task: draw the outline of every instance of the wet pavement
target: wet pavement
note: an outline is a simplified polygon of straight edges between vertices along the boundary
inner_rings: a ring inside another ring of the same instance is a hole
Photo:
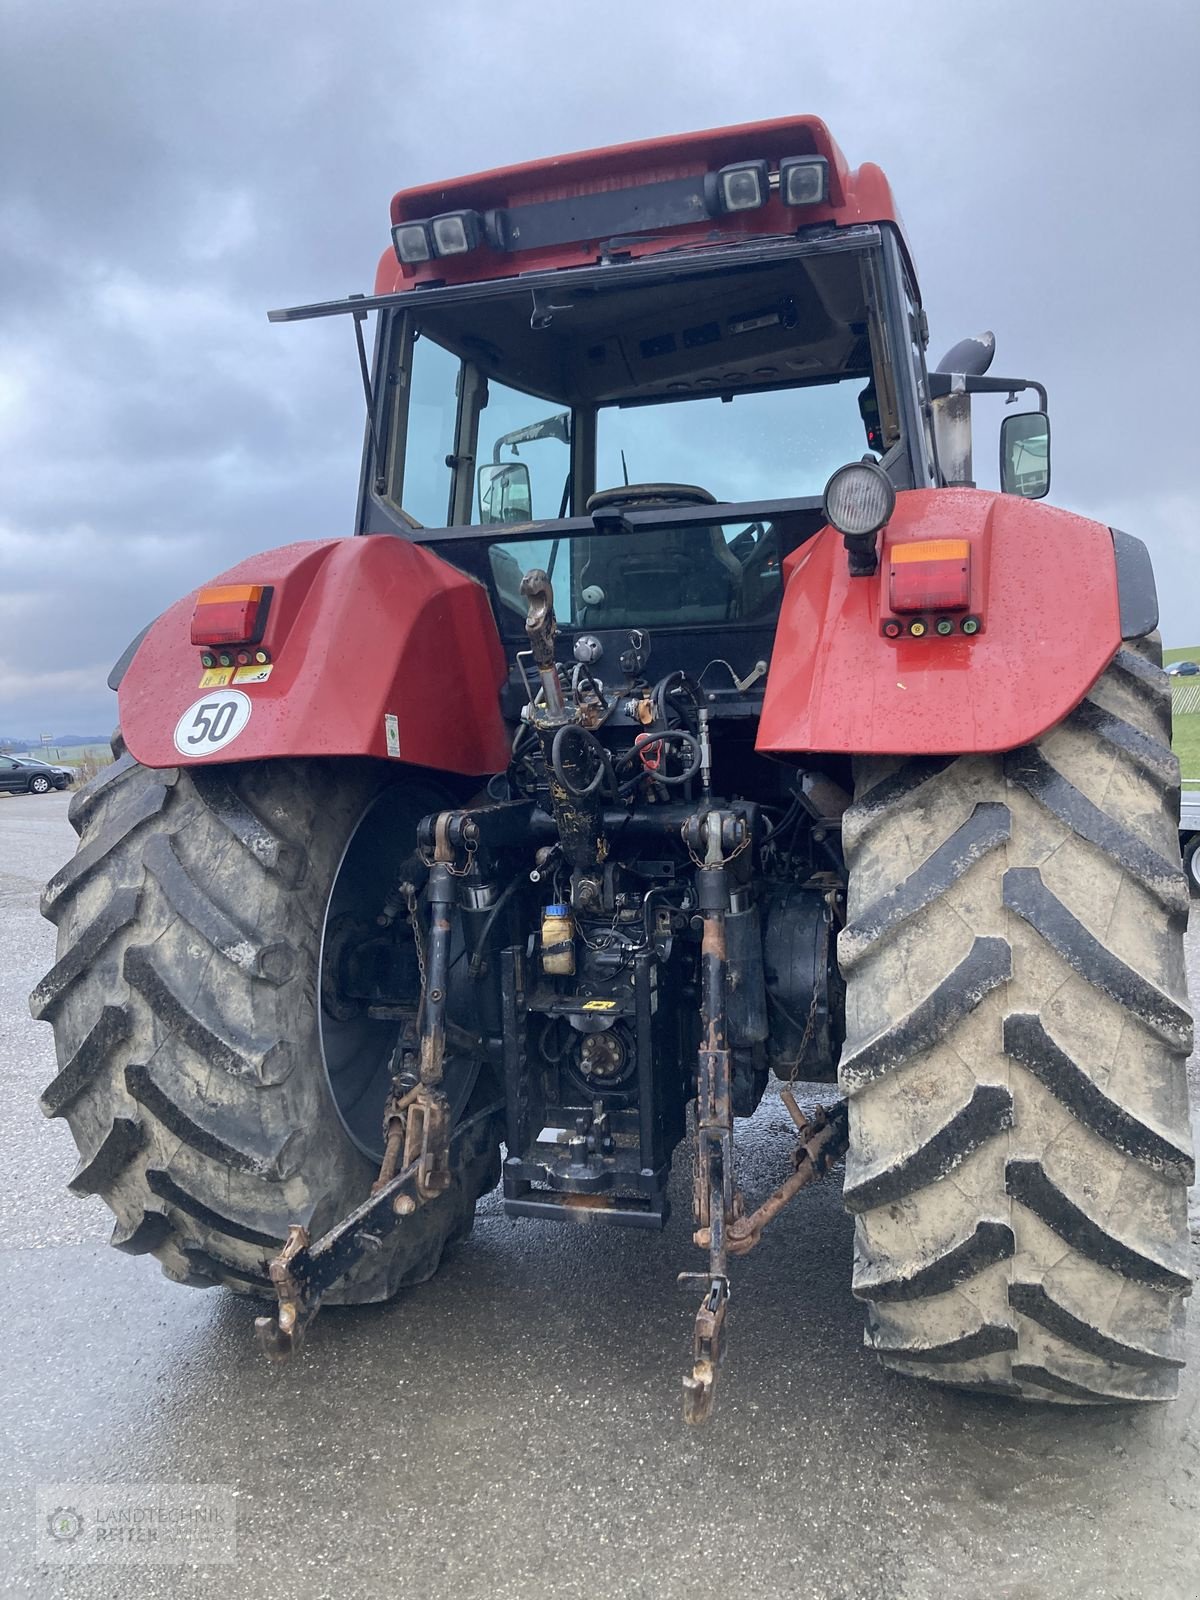
[[[1181,1398],[1169,1407],[1107,1410],[1042,1408],[915,1387],[880,1370],[861,1344],[861,1310],[849,1293],[851,1230],[834,1183],[804,1194],[737,1270],[718,1413],[707,1430],[685,1430],[678,1416],[695,1297],[674,1287],[675,1272],[698,1265],[688,1239],[686,1186],[677,1180],[674,1217],[663,1237],[507,1222],[492,1196],[435,1281],[383,1308],[322,1312],[298,1363],[271,1369],[256,1351],[250,1306],[223,1291],[196,1292],[167,1282],[150,1259],[133,1260],[107,1248],[110,1221],[103,1205],[65,1193],[76,1152],[64,1125],[43,1120],[35,1098],[54,1071],[50,1030],[28,1020],[26,992],[53,958],[53,931],[36,913],[38,887],[72,850],[65,796],[0,798],[0,1530],[0,1594],[72,1596],[411,1596],[427,1600],[521,1597],[805,1596],[831,1600],[928,1600],[981,1595],[1017,1600],[1194,1600],[1200,1592],[1200,1311],[1193,1310]],[[237,1496],[237,1567],[36,1565],[39,1485],[222,1485]],[[744,1181],[763,1193],[785,1172],[790,1141],[784,1107],[770,1096],[753,1122]],[[1200,993],[1200,929],[1194,916],[1188,950],[1194,993]]]

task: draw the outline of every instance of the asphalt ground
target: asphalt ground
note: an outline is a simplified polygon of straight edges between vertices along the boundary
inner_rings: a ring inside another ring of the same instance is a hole
[[[1193,1312],[1181,1399],[1161,1408],[1043,1408],[915,1386],[883,1372],[862,1345],[861,1309],[849,1293],[851,1230],[834,1180],[800,1197],[737,1271],[717,1417],[705,1430],[686,1429],[678,1416],[695,1297],[674,1287],[675,1273],[699,1264],[689,1240],[685,1161],[678,1162],[674,1217],[663,1237],[507,1221],[489,1196],[470,1239],[456,1248],[435,1280],[387,1307],[322,1312],[297,1363],[272,1369],[256,1350],[252,1306],[221,1290],[197,1292],[164,1280],[152,1259],[131,1259],[106,1247],[111,1221],[102,1203],[65,1192],[77,1155],[64,1124],[43,1119],[36,1096],[55,1071],[50,1028],[29,1021],[26,993],[53,959],[53,932],[36,911],[39,886],[73,849],[65,795],[0,799],[0,1502],[0,1593],[44,1596],[419,1596],[424,1600],[524,1597],[816,1597],[820,1600],[1075,1600],[1194,1600],[1200,1593],[1200,1314]],[[97,1483],[113,1492],[154,1483],[217,1486],[235,1497],[237,1565],[108,1565],[58,1552],[69,1564],[40,1564],[38,1488],[64,1485],[63,1504]],[[790,1142],[784,1107],[770,1096],[742,1138],[746,1187],[763,1194],[784,1174]],[[1193,994],[1200,995],[1200,929],[1194,916],[1188,945]]]

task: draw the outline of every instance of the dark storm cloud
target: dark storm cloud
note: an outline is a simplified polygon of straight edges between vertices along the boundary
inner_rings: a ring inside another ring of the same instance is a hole
[[[965,333],[996,328],[999,370],[1043,378],[1052,394],[1056,500],[1146,536],[1158,562],[1167,638],[1194,642],[1200,496],[1194,474],[1192,374],[1196,355],[1197,10],[1192,4],[940,3],[838,7],[781,0],[738,8],[685,0],[586,7],[446,3],[430,10],[380,3],[173,6],[156,0],[102,7],[80,0],[0,0],[0,732],[106,727],[114,718],[102,677],[129,637],[162,606],[255,548],[347,531],[356,481],[362,410],[348,329],[339,322],[278,329],[265,323],[266,307],[370,288],[395,187],[582,146],[810,110],[825,115],[853,163],[877,159],[891,175],[914,242],[937,355]],[[994,447],[994,417],[979,419],[977,465],[984,479]]]

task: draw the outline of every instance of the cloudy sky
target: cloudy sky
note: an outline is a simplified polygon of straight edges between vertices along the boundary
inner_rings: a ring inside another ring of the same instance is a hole
[[[604,0],[603,5],[453,0],[422,8],[396,0],[202,0],[0,0],[0,734],[99,732],[116,720],[104,676],[131,636],[166,604],[256,548],[350,532],[363,418],[350,330],[344,320],[269,327],[266,309],[370,288],[395,188],[575,148],[804,111],[825,116],[852,163],[875,159],[889,172],[914,243],[936,356],[962,336],[991,326],[997,334],[996,370],[1044,380],[1054,420],[1054,500],[1145,537],[1156,561],[1167,643],[1200,643],[1200,487],[1196,454],[1200,157],[1200,5],[1188,0],[858,0],[852,5],[819,0]],[[977,467],[991,460],[994,421],[977,425]]]

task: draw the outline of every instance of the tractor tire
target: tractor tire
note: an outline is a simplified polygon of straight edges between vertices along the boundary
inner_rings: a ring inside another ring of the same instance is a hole
[[[839,937],[839,958],[847,983],[847,1038],[838,1073],[851,1110],[844,1202],[856,1218],[853,1293],[866,1303],[866,1341],[890,1370],[930,1381],[1060,1404],[1163,1400],[1173,1397],[1182,1360],[1183,1301],[1190,1288],[1186,1191],[1194,1176],[1185,1067],[1192,1042],[1182,938],[1189,905],[1177,834],[1179,767],[1170,747],[1171,699],[1156,635],[1126,644],[1077,709],[1037,743],[1000,756],[860,759],[844,829],[849,875],[847,924]]]
[[[76,855],[46,886],[41,909],[58,927],[58,960],[31,995],[31,1011],[53,1025],[60,1070],[41,1098],[46,1115],[66,1118],[81,1155],[70,1189],[100,1196],[117,1216],[111,1244],[127,1253],[155,1255],[168,1278],[199,1287],[221,1284],[243,1295],[272,1295],[267,1269],[292,1223],[304,1224],[314,1239],[366,1198],[379,1167],[369,1147],[382,1128],[352,1138],[326,1066],[321,958],[335,885],[342,883],[364,819],[383,817],[370,841],[408,834],[400,854],[414,850],[417,821],[448,798],[424,778],[369,762],[282,761],[181,770],[146,770],[125,753],[117,736],[115,763],[73,797],[68,815],[81,840]],[[477,1114],[498,1099],[486,1067],[464,1092],[473,1126],[452,1144],[453,1178],[448,1191],[415,1213],[325,1297],[345,1304],[378,1301],[433,1274],[447,1242],[470,1231],[476,1199],[498,1181],[501,1116]],[[357,880],[381,896],[395,883],[384,860],[357,861]],[[380,1054],[379,1071],[390,1082],[390,1042]]]

